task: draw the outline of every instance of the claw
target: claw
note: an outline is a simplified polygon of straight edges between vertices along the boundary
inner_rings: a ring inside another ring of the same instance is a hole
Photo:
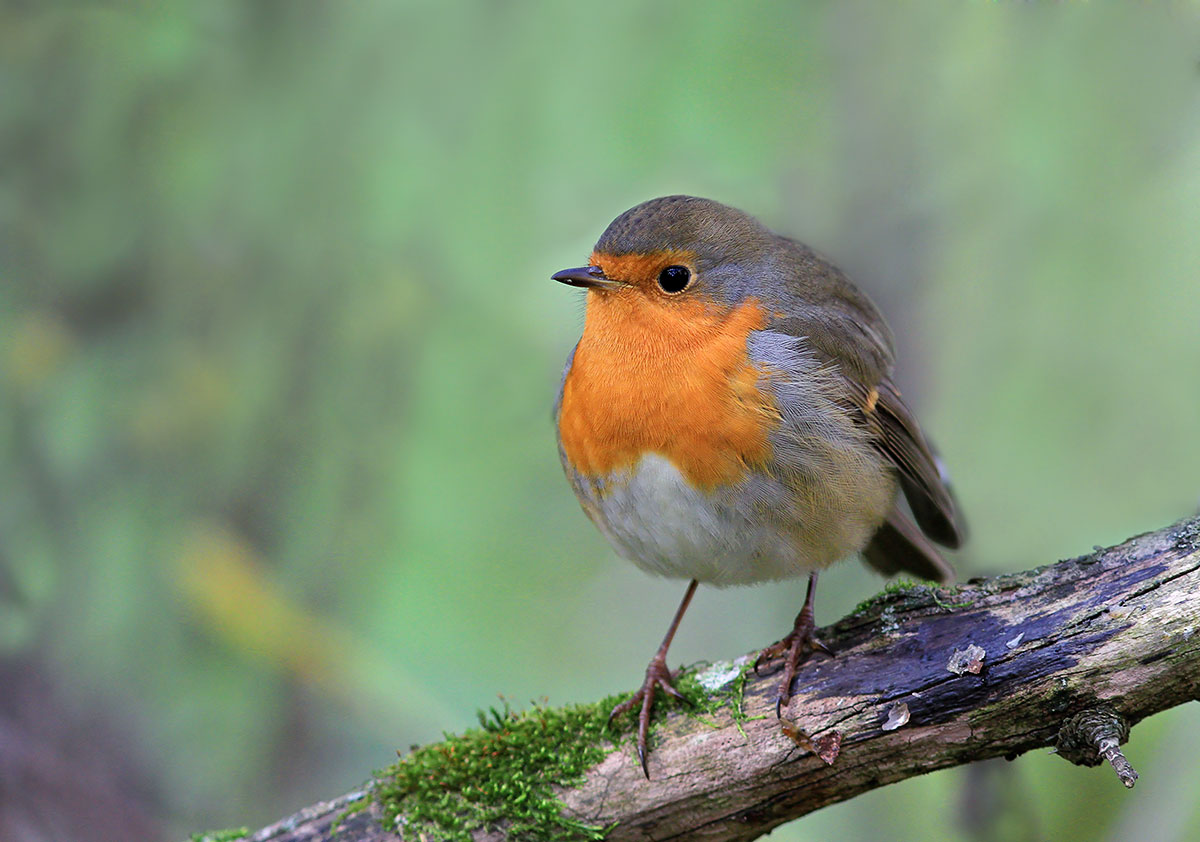
[[[833,657],[833,652],[812,634],[812,628],[807,630],[801,629],[794,631],[784,640],[790,642],[786,658],[784,673],[776,703],[776,712],[777,718],[781,717],[782,708],[790,702],[791,696],[791,688],[798,670],[798,666],[806,660],[813,653],[819,651]]]
[[[638,718],[638,729],[637,752],[643,774],[649,779],[647,756],[648,733],[655,690],[660,688],[669,695],[684,701],[688,701],[672,684],[670,671],[666,665],[666,656],[668,648],[683,615],[690,602],[698,584],[697,580],[692,580],[689,585],[658,651],[648,665],[642,686],[631,698],[615,706],[610,713],[606,727],[618,716],[631,710],[640,703],[641,707]]]
[[[753,670],[756,676],[761,676],[760,667],[765,663],[767,663],[777,657],[777,653],[773,651],[778,644],[773,644],[760,651],[753,664]]]
[[[667,694],[686,702],[690,701],[671,684],[671,673],[662,658],[656,656],[649,664],[642,687],[630,698],[614,707],[607,720],[610,725],[615,718],[634,709],[639,703],[637,753],[643,773],[649,780],[647,755],[648,733],[651,720],[655,692],[660,689]]]
[[[789,651],[791,635],[782,640],[768,646],[761,650],[754,662],[753,669],[756,675],[761,675],[760,667],[777,659]]]
[[[813,573],[810,577],[808,592],[804,605],[795,620],[793,630],[780,641],[763,649],[755,662],[755,672],[760,663],[780,656],[784,657],[784,674],[776,701],[776,717],[782,719],[782,708],[789,703],[791,698],[791,687],[797,672],[798,666],[811,654],[818,651],[833,657],[833,652],[815,634],[815,625],[812,606],[817,574]]]
[[[627,710],[626,703],[620,703],[611,710],[606,723],[605,728],[607,729],[611,728],[614,720],[620,715],[628,711]]]
[[[670,695],[679,700],[691,706],[691,701],[666,680],[659,679],[658,686]]]

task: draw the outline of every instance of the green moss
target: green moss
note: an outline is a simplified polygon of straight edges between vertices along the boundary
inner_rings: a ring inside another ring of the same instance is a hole
[[[385,827],[392,830],[402,815],[406,835],[433,840],[469,840],[472,829],[505,826],[510,837],[556,840],[602,840],[606,830],[565,816],[553,787],[580,783],[586,771],[600,762],[613,747],[605,730],[609,710],[623,699],[616,696],[595,704],[554,709],[539,705],[521,714],[514,713],[508,706],[479,714],[481,727],[438,743],[418,748],[381,773],[372,793],[382,809]]]
[[[191,842],[232,842],[243,839],[249,835],[250,831],[248,827],[241,827],[239,828],[234,828],[196,833],[191,834],[189,838]]]
[[[898,579],[886,584],[883,590],[877,594],[859,603],[850,614],[858,614],[865,613],[874,607],[882,605],[890,601],[897,595],[925,588],[923,584],[907,579]]]
[[[370,806],[371,800],[368,793],[364,792],[361,796],[350,802],[339,814],[333,821],[330,826],[330,832],[331,836],[335,836],[341,829],[344,822],[355,815],[365,810]]]
[[[940,586],[903,579],[899,579],[887,584],[881,592],[859,603],[850,614],[863,614],[897,601],[904,596],[928,596],[932,602],[940,608],[947,611],[970,606],[973,602],[974,592],[970,589],[965,589],[960,585]],[[969,594],[971,598],[956,602],[948,601],[946,597],[965,596]]]
[[[734,722],[741,731],[744,722],[752,719],[765,718],[765,714],[754,718],[747,716],[742,707],[745,686],[753,668],[751,659],[721,662],[687,670],[676,678],[675,685],[689,703],[683,707],[684,711],[701,720],[727,708]],[[709,722],[714,727],[719,727],[719,723]]]
[[[504,827],[509,837],[561,842],[603,839],[611,828],[595,826],[564,816],[555,788],[579,785],[587,772],[621,744],[629,742],[637,719],[631,712],[606,727],[610,710],[630,695],[624,693],[590,705],[550,708],[540,704],[520,714],[511,710],[508,704],[479,713],[480,728],[416,749],[379,774],[372,793],[382,811],[385,828],[394,829],[399,818],[413,838],[466,842],[474,829]],[[655,696],[654,721],[659,722],[673,709],[704,718],[727,706],[738,725],[747,718],[740,708],[749,665],[727,664],[685,671],[674,680],[686,703],[662,694]],[[715,680],[711,672],[720,667],[727,671]]]
[[[974,603],[975,593],[965,593],[958,585],[939,588],[935,587],[929,587],[930,595],[937,606],[948,612],[958,608],[970,607]],[[952,602],[945,599],[944,594],[951,597],[960,596],[966,596],[967,598]]]

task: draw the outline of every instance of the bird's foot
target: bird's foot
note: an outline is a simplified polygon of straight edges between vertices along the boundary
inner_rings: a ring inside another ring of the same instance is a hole
[[[799,665],[815,652],[820,652],[833,657],[833,653],[815,634],[815,625],[812,613],[807,607],[797,617],[793,630],[781,640],[763,649],[755,660],[753,668],[757,675],[763,664],[783,658],[784,674],[776,701],[776,710],[777,718],[781,716],[782,708],[790,702],[792,685]]]
[[[666,664],[664,654],[659,654],[653,658],[648,665],[642,687],[630,698],[614,707],[608,718],[609,725],[617,717],[630,711],[639,705],[637,751],[644,775],[649,780],[647,761],[647,741],[653,701],[656,690],[660,689],[679,700],[688,701],[673,685],[671,673]]]

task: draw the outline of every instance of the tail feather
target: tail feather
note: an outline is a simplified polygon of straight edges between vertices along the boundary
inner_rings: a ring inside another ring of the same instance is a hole
[[[893,510],[863,550],[862,555],[867,564],[885,575],[894,575],[901,572],[906,572],[924,579],[946,584],[954,580],[954,570],[942,557],[932,543],[908,517],[898,510]]]

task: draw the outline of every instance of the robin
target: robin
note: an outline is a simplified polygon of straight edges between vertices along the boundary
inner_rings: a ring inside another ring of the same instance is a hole
[[[878,309],[835,267],[799,242],[776,234],[742,211],[702,198],[678,195],[650,200],[619,215],[600,236],[587,266],[557,272],[553,279],[588,291],[584,331],[567,363],[555,412],[561,462],[584,511],[619,553],[650,573],[691,581],[637,694],[613,709],[610,720],[639,706],[638,755],[647,778],[646,743],[655,690],[679,697],[666,662],[667,650],[699,582],[723,587],[808,576],[807,596],[788,636],[763,650],[756,664],[783,659],[776,713],[788,704],[798,665],[814,651],[830,652],[815,635],[813,604],[818,571],[856,552],[885,575],[903,571],[944,583],[954,574],[932,542],[955,549],[964,539],[964,527],[942,467],[892,380],[893,338]],[[912,518],[898,504],[901,490]]]

